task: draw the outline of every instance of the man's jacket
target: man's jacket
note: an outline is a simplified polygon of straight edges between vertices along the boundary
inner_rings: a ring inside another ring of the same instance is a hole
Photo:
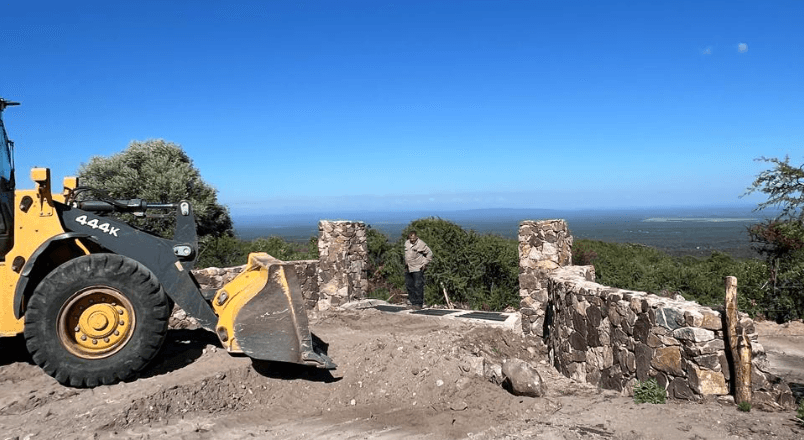
[[[430,263],[433,258],[433,253],[424,241],[419,238],[414,246],[411,244],[410,240],[405,240],[405,260],[409,272],[416,272],[421,271],[422,267]]]

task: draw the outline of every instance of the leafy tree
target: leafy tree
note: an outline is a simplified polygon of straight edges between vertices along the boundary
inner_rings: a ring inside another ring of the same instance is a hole
[[[204,181],[188,156],[179,145],[159,139],[153,139],[142,142],[132,142],[125,150],[110,157],[94,156],[88,163],[82,164],[77,172],[81,185],[99,189],[114,199],[142,199],[152,203],[172,203],[184,200],[190,201],[195,212],[198,234],[203,244],[210,237],[232,236],[233,224],[227,208],[217,202],[216,190]],[[129,214],[121,214],[122,219],[149,232],[168,237],[172,236],[174,221],[170,217],[139,219]]]
[[[411,230],[416,230],[417,234],[433,250],[434,258],[427,268],[425,291],[425,302],[429,304],[445,304],[443,290],[447,291],[452,302],[477,309],[490,310],[501,310],[509,306],[517,306],[519,302],[518,288],[518,249],[516,241],[493,235],[480,235],[472,231],[466,231],[456,224],[437,218],[427,218],[413,221],[405,228],[397,242],[391,243],[379,232],[370,230],[367,237],[373,284],[378,291],[404,291],[404,242]]]
[[[768,158],[762,157],[756,160],[774,164],[773,168],[761,172],[755,179],[744,195],[748,195],[757,191],[767,194],[768,200],[759,204],[756,210],[760,210],[770,207],[782,208],[778,218],[795,219],[800,220],[804,219],[804,179],[804,165],[797,167],[790,165],[788,155],[782,160],[775,158]]]
[[[804,165],[797,167],[790,164],[789,156],[782,159],[762,157],[758,160],[773,164],[771,168],[760,173],[745,193],[747,195],[758,191],[767,195],[768,199],[758,205],[757,210],[773,207],[779,208],[780,212],[777,217],[751,226],[748,232],[752,241],[757,244],[757,249],[766,259],[769,269],[769,284],[772,291],[770,295],[773,315],[780,321],[804,316]]]

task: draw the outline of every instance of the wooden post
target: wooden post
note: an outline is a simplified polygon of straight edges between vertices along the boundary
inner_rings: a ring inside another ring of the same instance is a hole
[[[441,285],[443,292],[447,305],[450,309],[453,309],[454,307],[449,298],[445,287],[443,283],[441,283]]]
[[[735,394],[735,400],[738,404],[742,402],[752,402],[752,388],[751,371],[752,349],[750,341],[746,334],[745,329],[742,329],[742,333],[738,338],[738,344],[739,360],[735,368],[737,378]]]
[[[728,346],[734,366],[734,379],[735,403],[739,404],[743,402],[751,403],[751,345],[743,329],[738,342],[737,327],[738,320],[737,301],[737,278],[729,275],[725,280],[725,304]]]

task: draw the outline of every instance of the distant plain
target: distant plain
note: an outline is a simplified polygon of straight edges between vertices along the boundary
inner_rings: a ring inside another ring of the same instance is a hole
[[[248,240],[260,237],[277,236],[289,241],[302,242],[318,234],[318,221],[322,219],[361,221],[382,232],[393,242],[401,237],[401,232],[412,221],[419,218],[436,217],[444,219],[481,234],[495,234],[507,238],[516,239],[520,222],[524,220],[565,219],[574,238],[621,243],[636,243],[656,248],[675,256],[689,255],[703,257],[709,256],[713,251],[725,252],[736,258],[757,257],[747,232],[749,226],[773,216],[773,212],[754,212],[751,207],[683,207],[679,208],[657,208],[602,210],[491,209],[435,212],[376,212],[320,213],[254,216],[235,218],[236,233],[240,238]]]

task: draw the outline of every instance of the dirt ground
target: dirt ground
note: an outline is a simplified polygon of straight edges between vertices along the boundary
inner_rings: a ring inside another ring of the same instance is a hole
[[[371,310],[331,310],[311,317],[312,332],[329,344],[328,353],[340,366],[333,372],[269,363],[255,363],[244,357],[233,357],[220,349],[213,334],[204,330],[171,330],[160,359],[137,381],[92,389],[64,388],[31,363],[21,338],[0,340],[0,440],[67,439],[301,439],[324,438],[347,439],[643,439],[804,439],[804,428],[793,413],[739,412],[733,404],[672,402],[663,405],[635,404],[631,398],[571,381],[557,373],[527,339],[508,331],[452,319],[387,313]],[[780,373],[799,383],[804,383],[804,324],[791,326],[759,325],[762,342]],[[546,397],[516,397],[483,376],[483,365],[499,364],[505,358],[520,358],[536,366],[548,386]]]

